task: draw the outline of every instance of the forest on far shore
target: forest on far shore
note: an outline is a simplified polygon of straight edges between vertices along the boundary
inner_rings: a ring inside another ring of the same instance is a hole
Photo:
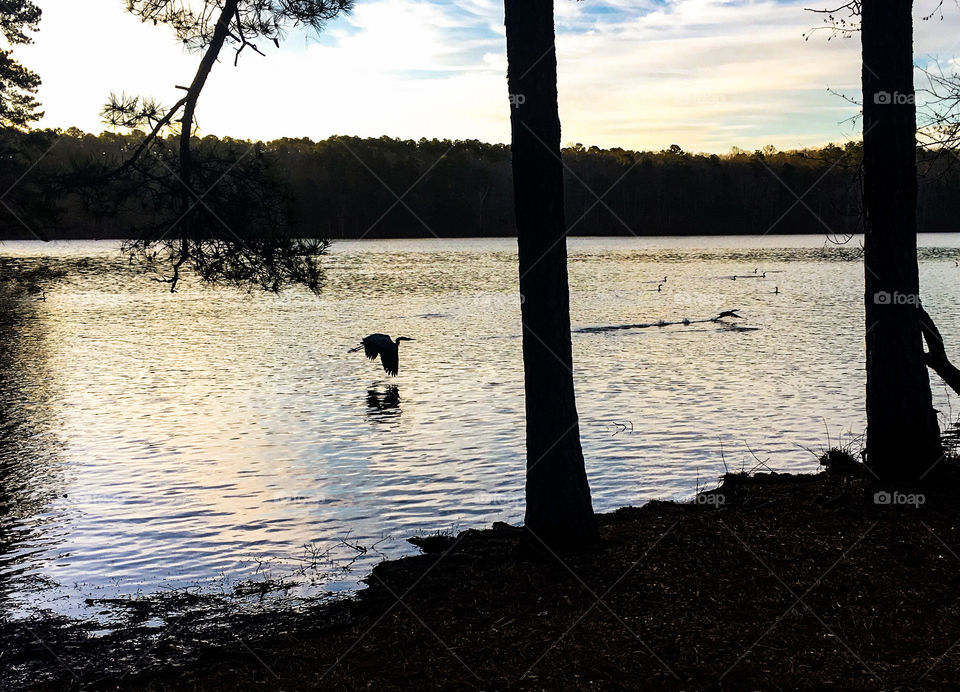
[[[783,152],[769,146],[753,152],[734,149],[724,155],[687,153],[675,145],[661,152],[641,152],[574,145],[563,149],[568,235],[846,234],[860,231],[860,141],[843,145]],[[476,141],[414,140],[336,136],[317,142],[305,138],[258,142],[208,136],[194,141],[199,155],[219,164],[227,184],[235,171],[256,160],[256,175],[265,176],[284,202],[292,234],[299,237],[368,238],[515,236],[510,146]],[[5,188],[25,173],[0,208],[0,239],[131,238],[153,213],[140,198],[134,205],[123,178],[98,183],[95,173],[115,168],[143,140],[144,133],[91,135],[72,128],[66,130],[0,131],[0,156],[5,162],[0,178]],[[919,232],[951,232],[960,229],[960,162],[950,152],[919,149]],[[72,182],[87,179],[85,194],[77,195]]]

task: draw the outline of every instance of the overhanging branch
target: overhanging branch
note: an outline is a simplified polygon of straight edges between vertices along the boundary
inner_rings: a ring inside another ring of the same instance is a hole
[[[925,355],[925,360],[928,366],[941,377],[945,383],[957,393],[960,394],[960,370],[951,363],[947,357],[942,336],[931,317],[921,305],[919,309],[921,331],[927,345],[927,351]]]

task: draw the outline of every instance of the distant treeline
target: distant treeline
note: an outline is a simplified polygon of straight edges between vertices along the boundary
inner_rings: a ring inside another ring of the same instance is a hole
[[[564,149],[567,224],[572,235],[686,235],[693,234],[848,233],[860,230],[859,168],[861,144],[853,141],[845,145],[782,153],[769,146],[753,153],[736,149],[725,155],[689,154],[676,145],[658,153],[576,146]],[[239,160],[254,150],[269,162],[267,170],[288,194],[295,234],[307,237],[358,238],[514,236],[509,146],[475,141],[372,139],[338,136],[318,142],[287,138],[265,143],[207,137],[197,145],[226,161]],[[106,184],[102,195],[78,197],[70,191],[70,176],[93,165],[107,171],[134,148],[143,135],[85,134],[73,128],[66,131],[2,132],[0,182],[6,190],[24,171],[26,175],[5,200],[13,210],[0,206],[0,233],[4,237],[33,237],[34,226],[43,228],[44,237],[126,237],[146,211],[103,202],[117,197]],[[960,172],[953,157],[920,150],[920,231],[941,232],[960,230]]]

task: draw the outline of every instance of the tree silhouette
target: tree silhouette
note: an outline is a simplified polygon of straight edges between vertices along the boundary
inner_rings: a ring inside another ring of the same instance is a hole
[[[563,150],[565,215],[568,236],[717,234],[730,235],[818,233],[828,226],[839,239],[862,231],[861,141],[851,141],[840,147],[834,145],[798,151],[691,154],[575,146]],[[283,220],[294,237],[346,238],[516,236],[510,146],[467,140],[368,138],[336,136],[317,142],[304,138],[287,138],[259,143],[209,135],[194,139],[194,157],[217,156],[224,167],[242,159],[240,166],[257,164],[264,175],[262,182],[290,201]],[[46,152],[42,160],[3,201],[14,206],[35,201],[48,211],[63,210],[56,221],[44,225],[25,215],[36,232],[50,238],[122,237],[143,223],[144,209],[111,209],[111,198],[123,195],[111,189],[134,185],[122,176],[96,189],[97,196],[83,206],[62,187],[42,184],[44,180],[68,174],[76,160],[97,160],[110,171],[142,141],[143,132],[86,134],[72,127],[63,132],[8,130],[0,134],[0,157],[7,150],[9,166],[0,166],[0,180],[11,184]],[[918,232],[951,232],[960,213],[960,166],[957,159],[936,149],[919,148]],[[34,238],[15,218],[5,219],[0,206],[0,232]],[[262,209],[243,210],[243,198],[234,205],[218,207],[218,215],[262,214]],[[804,199],[815,214],[801,204],[784,214],[795,200],[792,191],[808,190]],[[385,184],[394,190],[410,190],[403,205],[390,205],[395,201]],[[618,180],[599,206],[587,188],[602,191]],[[173,167],[178,139],[167,137]],[[837,253],[858,258],[859,247],[853,253],[837,247]],[[374,167],[380,179],[371,175],[364,164]],[[231,226],[245,221],[230,218]]]
[[[938,425],[933,405],[921,334],[916,225],[917,208],[916,113],[914,89],[912,0],[862,0],[860,8],[862,51],[865,237],[864,242],[867,374],[866,402],[868,463],[875,472],[886,480],[919,480],[943,456]]]
[[[917,114],[914,84],[912,0],[852,0],[837,8],[823,11],[832,36],[861,33],[862,52],[863,180],[865,282],[867,463],[883,481],[906,482],[922,480],[943,457],[939,427],[933,406],[927,366],[941,365],[942,343],[925,356],[922,339],[940,335],[921,305],[917,253]]]
[[[553,0],[504,0],[512,135],[512,160],[519,257],[525,396],[527,465],[525,525],[543,540],[558,544],[593,542],[598,536],[580,440],[574,388],[565,231],[563,184],[557,92],[557,66],[554,39]]]
[[[0,49],[0,126],[9,127],[23,127],[39,119],[43,114],[39,109],[40,105],[34,97],[41,82],[40,77],[12,58],[12,51]],[[0,31],[10,46],[26,44],[33,41],[25,31],[36,31],[41,17],[41,9],[29,0],[1,0],[0,5]]]
[[[49,185],[38,184],[38,175],[27,180],[27,172],[34,171],[40,174],[37,164],[57,139],[52,131],[26,131],[26,127],[43,115],[34,96],[41,82],[40,77],[13,59],[11,50],[0,50],[0,163],[0,238],[12,230],[31,239],[42,238],[39,226],[56,218],[55,191]],[[38,30],[42,10],[29,0],[0,0],[0,32],[10,47],[27,44],[33,41],[27,33]]]
[[[204,87],[225,45],[234,47],[234,65],[246,49],[262,54],[257,42],[266,39],[277,46],[287,29],[298,26],[320,30],[326,21],[352,8],[352,0],[206,0],[202,4],[176,0],[127,0],[127,10],[145,21],[169,25],[187,48],[202,54],[198,68],[183,97],[168,108],[153,99],[113,94],[102,115],[114,127],[146,129],[147,134],[112,174],[133,174],[138,179],[134,189],[142,201],[154,200],[171,211],[140,230],[135,239],[125,243],[125,252],[150,265],[165,267],[170,271],[165,279],[175,291],[185,264],[206,280],[254,285],[274,291],[289,283],[300,283],[316,290],[320,282],[316,258],[326,250],[327,241],[292,238],[289,234],[285,200],[279,187],[264,185],[268,163],[264,149],[253,144],[236,160],[223,159],[217,152],[197,146],[194,135],[196,109]],[[170,129],[179,130],[175,148],[161,135]]]

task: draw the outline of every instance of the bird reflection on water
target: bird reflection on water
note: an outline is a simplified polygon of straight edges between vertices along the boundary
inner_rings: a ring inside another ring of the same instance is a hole
[[[389,385],[381,389],[375,387],[368,389],[367,396],[368,415],[378,418],[389,416],[397,416],[401,413],[399,388],[395,385]]]

